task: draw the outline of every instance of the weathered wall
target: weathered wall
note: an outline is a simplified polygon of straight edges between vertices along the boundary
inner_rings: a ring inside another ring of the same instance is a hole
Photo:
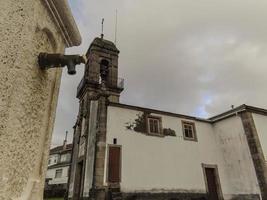
[[[255,123],[258,135],[261,145],[262,150],[266,161],[267,161],[267,116],[253,113],[252,116],[253,114],[254,123]]]
[[[255,171],[251,157],[246,136],[244,130],[240,116],[233,116],[233,117],[225,119],[214,124],[214,133],[216,137],[216,142],[220,148],[222,154],[222,158],[221,156],[223,166],[221,169],[223,176],[221,175],[222,189],[225,199],[230,199],[235,194],[259,194],[260,192]]]
[[[0,163],[0,199],[17,199],[38,200],[42,198],[45,174],[51,137],[54,121],[61,74],[61,69],[56,69],[45,71],[39,70],[37,62],[37,57],[40,52],[64,52],[66,45],[58,26],[45,5],[46,0],[9,0],[7,1],[1,1],[0,34],[1,41],[0,48],[0,89],[1,93],[0,102],[0,152],[1,156]]]
[[[252,162],[249,157],[249,153],[246,141],[243,135],[244,133],[240,119],[230,119],[224,122],[222,121],[214,125],[205,122],[195,121],[198,142],[184,140],[182,130],[181,118],[162,115],[162,126],[173,129],[176,133],[176,137],[170,136],[162,137],[148,136],[126,128],[128,122],[135,120],[140,112],[130,109],[108,106],[107,133],[107,144],[113,144],[113,138],[117,138],[117,144],[122,146],[122,174],[121,187],[122,191],[127,193],[136,192],[164,192],[168,191],[175,192],[198,193],[206,193],[206,188],[201,164],[217,164],[218,168],[222,191],[224,195],[224,199],[231,199],[241,194],[259,194],[256,177],[253,168]],[[106,166],[105,172],[107,172],[107,161]],[[107,181],[105,176],[104,181]]]

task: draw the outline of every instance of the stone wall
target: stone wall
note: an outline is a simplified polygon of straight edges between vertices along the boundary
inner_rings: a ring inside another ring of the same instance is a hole
[[[253,162],[258,181],[258,182],[261,192],[262,199],[265,200],[267,199],[267,170],[265,162],[264,156],[259,138],[252,114],[249,112],[243,112],[242,114],[241,112],[241,117],[245,133]]]
[[[79,45],[79,35],[73,36],[66,39],[68,29],[63,31],[57,21],[60,16],[55,17],[54,13],[56,8],[51,7],[52,0],[9,0],[7,1],[1,1],[0,34],[1,39],[0,50],[0,89],[1,93],[0,102],[0,152],[1,156],[0,163],[0,199],[24,199],[35,200],[42,199],[45,174],[47,163],[49,149],[54,122],[58,95],[61,75],[61,69],[54,69],[46,71],[40,70],[37,63],[37,58],[40,52],[60,53],[64,52],[65,47],[73,45]],[[60,4],[64,7],[68,8],[65,0],[59,0]],[[73,24],[74,29],[78,29]],[[69,10],[66,11],[71,15]]]

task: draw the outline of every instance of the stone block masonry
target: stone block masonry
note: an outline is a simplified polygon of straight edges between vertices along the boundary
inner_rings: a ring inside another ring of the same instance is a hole
[[[263,153],[259,139],[254,121],[251,113],[249,112],[243,112],[242,114],[241,112],[241,117],[245,133],[247,138],[248,144],[253,162],[255,169],[256,174],[261,192],[262,198],[263,200],[267,200],[267,170]]]
[[[45,174],[51,138],[54,122],[61,75],[61,69],[53,69],[45,71],[40,70],[37,63],[37,59],[40,52],[63,53],[66,47],[80,44],[81,39],[66,0],[9,0],[7,1],[1,1],[0,32],[1,41],[0,48],[0,89],[1,93],[0,104],[0,199],[11,200],[38,200],[43,198],[43,191]]]

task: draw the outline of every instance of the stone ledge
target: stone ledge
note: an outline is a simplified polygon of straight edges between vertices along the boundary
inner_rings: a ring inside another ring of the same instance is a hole
[[[206,193],[189,193],[191,192],[183,193],[167,193],[169,192],[163,193],[152,193],[146,192],[148,193],[122,193],[123,198],[121,199],[126,200],[207,200],[208,198]]]
[[[78,46],[81,44],[81,36],[72,14],[71,10],[68,4],[67,0],[42,0],[50,13],[53,19],[59,28],[63,37],[67,47]]]

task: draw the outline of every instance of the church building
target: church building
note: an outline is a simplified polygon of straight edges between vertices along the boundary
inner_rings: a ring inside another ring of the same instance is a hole
[[[68,186],[68,200],[117,200],[121,199],[130,200],[267,200],[267,169],[266,165],[267,153],[267,110],[247,105],[240,106],[208,119],[130,105],[120,103],[120,93],[124,90],[123,80],[118,78],[118,59],[119,51],[112,42],[102,38],[94,38],[86,54],[88,61],[85,67],[84,75],[77,89],[77,97],[80,101],[79,112],[74,128],[72,161]]]

